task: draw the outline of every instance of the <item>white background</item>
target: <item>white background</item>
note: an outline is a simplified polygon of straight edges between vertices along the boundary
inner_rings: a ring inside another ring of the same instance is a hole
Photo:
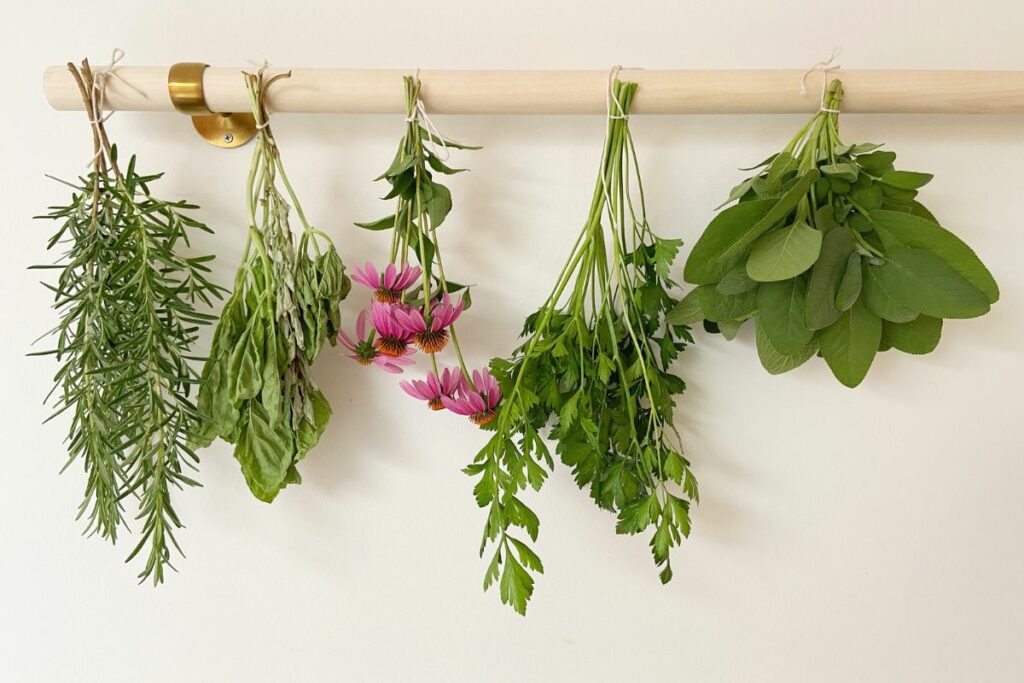
[[[984,319],[947,322],[939,350],[926,358],[885,353],[856,391],[840,387],[819,359],[782,378],[760,370],[749,330],[732,343],[700,333],[679,367],[690,386],[676,415],[703,491],[691,540],[676,554],[674,583],[660,587],[643,537],[623,538],[560,466],[540,494],[527,497],[542,519],[539,550],[547,565],[525,620],[480,590],[483,566],[475,554],[483,519],[470,494],[472,481],[460,473],[485,437],[451,414],[432,414],[400,391],[393,379],[328,352],[315,370],[336,411],[324,440],[300,467],[306,482],[267,506],[250,497],[228,448],[220,444],[202,453],[201,488],[177,496],[187,557],[161,589],[135,585],[136,565],[122,565],[131,538],[115,548],[81,536],[74,515],[84,481],[77,466],[61,477],[63,422],[41,426],[53,359],[25,359],[31,341],[55,322],[47,294],[25,266],[49,259],[43,248],[53,226],[30,218],[68,195],[43,173],[70,178],[83,171],[91,145],[84,114],[49,110],[39,87],[44,66],[87,56],[102,64],[117,45],[134,65],[200,60],[227,67],[265,58],[278,65],[405,68],[806,67],[843,44],[842,64],[850,68],[1024,69],[1024,8],[1011,0],[811,2],[424,2],[179,2],[13,2],[2,24],[3,216],[0,406],[3,442],[0,496],[0,679],[11,681],[421,681],[595,681],[665,679],[700,681],[1020,681],[1024,675],[1024,461],[1020,442],[1024,273],[1020,194],[1024,181],[1024,118],[1017,116],[847,116],[842,125],[846,141],[886,141],[905,168],[936,173],[922,199],[981,254],[1002,286],[1002,299]],[[473,364],[510,351],[524,316],[540,303],[588,209],[603,132],[601,117],[437,117],[446,134],[485,146],[455,158],[473,170],[452,180],[456,206],[442,236],[451,277],[478,284],[461,332]],[[782,146],[805,116],[634,117],[654,229],[692,244],[744,167]],[[334,236],[348,263],[383,259],[384,240],[351,225],[388,212],[372,179],[388,164],[403,127],[401,116],[281,116],[274,123],[288,170],[314,222]],[[216,278],[228,285],[244,241],[242,190],[250,149],[223,152],[201,142],[177,114],[120,113],[108,125],[123,150],[138,153],[142,169],[167,171],[156,192],[197,202],[216,233],[198,246],[218,255]],[[360,297],[344,302],[345,321],[352,324]]]

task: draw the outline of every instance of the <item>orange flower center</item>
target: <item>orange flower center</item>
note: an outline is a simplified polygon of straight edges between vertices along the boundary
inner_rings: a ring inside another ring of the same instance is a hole
[[[447,330],[443,329],[436,332],[430,331],[419,333],[415,336],[415,344],[424,352],[430,354],[438,353],[444,349],[448,340]]]
[[[375,296],[378,301],[385,303],[393,304],[401,301],[402,293],[400,290],[393,289],[381,288],[376,289]]]
[[[488,410],[471,415],[469,419],[475,424],[479,426],[483,426],[489,424],[495,417],[497,413],[493,410]]]
[[[375,346],[379,352],[385,355],[393,357],[399,357],[403,355],[408,345],[407,341],[389,337],[379,337],[375,342]]]

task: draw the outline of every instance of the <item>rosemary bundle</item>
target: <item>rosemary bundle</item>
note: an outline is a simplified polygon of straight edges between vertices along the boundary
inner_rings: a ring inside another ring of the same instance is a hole
[[[739,202],[716,215],[692,250],[685,267],[684,278],[697,286],[670,317],[677,322],[708,321],[705,326],[731,339],[746,319],[756,318],[756,345],[762,365],[772,374],[787,372],[820,353],[839,382],[854,388],[864,379],[877,352],[894,348],[912,354],[930,353],[939,342],[943,318],[969,318],[984,315],[1000,296],[995,280],[971,248],[944,227],[918,199],[918,191],[932,179],[932,174],[894,169],[896,154],[869,143],[845,144],[839,138],[839,108],[843,94],[841,82],[833,79],[824,93],[821,110],[777,153],[755,167],[757,173],[733,188],[726,203]]]
[[[589,215],[547,301],[524,322],[524,341],[509,360],[494,359],[490,365],[505,398],[494,424],[494,434],[465,471],[479,480],[473,490],[478,504],[488,510],[480,554],[493,544],[493,555],[486,570],[484,588],[498,581],[502,601],[524,614],[535,583],[531,572],[543,572],[541,560],[523,539],[512,534],[519,527],[535,542],[540,522],[518,495],[528,486],[539,491],[553,462],[540,432],[554,418],[550,437],[557,442],[557,454],[598,506],[617,514],[617,533],[634,534],[653,528],[650,544],[663,583],[673,576],[668,552],[690,532],[689,506],[698,499],[697,485],[681,449],[673,421],[674,397],[686,388],[682,380],[667,369],[691,338],[687,326],[665,324],[665,314],[677,304],[669,271],[682,241],[657,238],[648,225],[636,154],[627,115],[638,85],[615,80],[611,86],[607,137]]]
[[[270,503],[285,486],[302,482],[296,465],[318,441],[331,415],[330,404],[312,380],[311,367],[326,340],[335,345],[340,323],[339,303],[347,295],[351,284],[330,237],[310,225],[286,176],[264,103],[267,89],[286,73],[265,80],[262,68],[258,74],[243,74],[259,129],[247,184],[248,235],[242,264],[236,274],[234,289],[222,310],[203,375],[198,404],[206,425],[197,443],[207,446],[218,436],[235,445],[234,453],[253,496]],[[296,244],[288,221],[293,205],[303,229]],[[288,197],[278,187],[279,181]]]
[[[147,559],[138,577],[160,583],[171,560],[171,546],[180,551],[173,531],[182,525],[172,503],[172,489],[198,484],[187,472],[199,460],[188,443],[198,433],[201,421],[189,395],[198,378],[187,362],[200,327],[214,318],[195,309],[198,302],[208,306],[222,291],[205,278],[212,256],[184,257],[175,252],[188,244],[190,230],[211,231],[187,213],[194,205],[160,200],[151,194],[150,185],[162,175],[139,175],[134,156],[123,168],[105,130],[101,97],[107,72],[94,74],[87,60],[79,68],[69,62],[68,67],[80,89],[91,125],[94,155],[89,173],[74,184],[70,204],[53,207],[45,217],[60,223],[47,248],[63,250],[57,264],[38,267],[58,270],[56,283],[49,285],[60,321],[53,331],[56,347],[41,354],[53,354],[60,364],[51,395],[56,397],[56,414],[70,413],[67,467],[78,460],[88,478],[78,517],[86,519],[86,532],[116,542],[119,529],[126,524],[125,500],[136,499],[142,535],[127,560],[145,551]]]

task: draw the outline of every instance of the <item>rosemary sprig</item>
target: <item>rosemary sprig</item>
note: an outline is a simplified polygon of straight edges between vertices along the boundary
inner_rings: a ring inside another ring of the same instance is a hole
[[[198,430],[199,418],[189,396],[198,378],[187,362],[200,327],[213,318],[196,310],[198,301],[209,306],[222,290],[205,278],[212,256],[184,257],[175,253],[180,244],[187,247],[190,230],[211,231],[184,212],[197,208],[184,202],[166,202],[153,197],[148,184],[162,176],[137,174],[134,156],[123,172],[105,130],[99,98],[103,85],[85,60],[80,68],[67,64],[80,89],[91,124],[94,155],[90,173],[78,182],[69,205],[53,207],[45,217],[62,223],[47,248],[66,248],[56,264],[44,267],[59,269],[56,285],[49,285],[60,320],[54,331],[56,347],[42,354],[53,354],[62,365],[55,376],[55,416],[69,410],[68,465],[80,459],[88,480],[79,516],[87,519],[86,531],[116,542],[118,529],[125,524],[123,504],[126,498],[137,497],[142,536],[128,557],[128,562],[145,549],[147,559],[138,577],[160,583],[171,560],[171,546],[181,552],[173,532],[182,525],[171,501],[171,489],[198,484],[184,472],[198,461],[186,442]]]

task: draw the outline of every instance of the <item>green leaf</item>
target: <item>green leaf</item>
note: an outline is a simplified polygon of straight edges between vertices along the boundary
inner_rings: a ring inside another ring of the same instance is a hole
[[[736,265],[741,261],[749,246],[762,234],[786,218],[820,175],[815,169],[802,176],[782,197],[740,203],[721,212],[713,219],[693,248],[684,268],[684,280],[694,284],[712,284],[718,282]]]
[[[730,260],[720,261],[722,254],[731,246],[740,240],[757,226],[762,219],[767,216],[777,201],[773,199],[744,202],[721,211],[710,223],[693,247],[684,267],[684,279],[693,284],[713,284],[719,282],[741,259],[737,257]]]
[[[670,325],[690,325],[698,323],[704,319],[704,315],[700,303],[698,288],[694,288],[666,314],[665,319],[666,323]]]
[[[812,270],[808,288],[806,318],[807,326],[813,330],[822,329],[834,323],[842,313],[835,305],[839,283],[845,271],[849,257],[853,250],[853,239],[849,229],[841,227],[828,232],[824,237],[819,257]]]
[[[984,293],[990,303],[995,303],[999,297],[998,286],[991,274],[971,248],[951,232],[932,221],[917,215],[885,210],[871,211],[871,218],[878,228],[888,233],[894,239],[911,248],[931,251],[940,257],[978,289]]]
[[[759,358],[763,367],[772,375],[782,374],[801,365],[811,358],[817,352],[817,343],[812,339],[809,343],[790,354],[784,353],[775,346],[765,328],[763,321],[758,317],[755,329],[755,342]]]
[[[294,448],[290,429],[283,423],[278,423],[276,427],[270,424],[264,411],[258,404],[252,403],[248,414],[248,422],[235,448],[234,455],[239,462],[244,476],[254,496],[265,502],[272,502],[284,484],[288,471],[293,462]]]
[[[729,272],[716,286],[719,292],[729,295],[740,294],[751,290],[758,286],[758,282],[750,278],[747,274],[745,265],[738,265]]]
[[[989,311],[990,305],[985,294],[976,288],[941,258],[930,251],[900,247],[887,252],[886,263],[876,269],[875,273],[879,281],[898,303],[927,315],[940,318],[968,318],[980,316]]]
[[[428,152],[426,155],[426,161],[434,171],[448,175],[452,175],[466,171],[466,169],[449,167],[435,155]]]
[[[261,373],[263,365],[260,352],[256,345],[253,334],[247,333],[239,341],[232,354],[230,367],[234,380],[233,397],[236,402],[254,397],[259,392],[261,385]]]
[[[933,174],[907,171],[886,171],[881,178],[881,182],[887,185],[901,189],[910,190],[916,190],[925,185],[933,179]]]
[[[822,233],[801,222],[786,228],[764,235],[753,244],[746,266],[747,275],[755,281],[768,282],[790,279],[804,272],[814,264],[820,252],[822,243]]]
[[[757,305],[758,329],[762,329],[771,341],[771,346],[782,354],[791,355],[800,355],[812,339],[814,332],[807,326],[805,318],[807,285],[805,279],[800,277],[789,280],[762,284],[758,290]]]
[[[879,267],[870,265],[865,261],[863,266],[862,289],[863,300],[869,309],[885,321],[900,323],[908,322],[918,317],[918,312],[899,303],[892,295],[886,286],[878,278],[877,271]]]
[[[922,315],[912,321],[900,324],[887,321],[883,323],[882,342],[889,346],[911,354],[927,354],[935,349],[941,337],[942,319]]]
[[[752,314],[756,310],[757,304],[757,289],[736,295],[724,295],[711,285],[702,285],[696,289],[705,319],[717,322],[736,320]]]
[[[501,565],[502,549],[499,547],[494,554],[492,559],[485,573],[483,588],[486,591],[494,581],[496,581],[499,577]]]
[[[857,180],[859,173],[859,169],[856,164],[847,162],[839,162],[823,165],[819,168],[822,174],[826,176],[838,178],[852,183]]]
[[[837,379],[847,387],[856,387],[864,378],[873,360],[881,342],[882,320],[858,301],[849,310],[845,311],[835,323],[822,331],[818,337],[821,354]]]
[[[836,306],[839,311],[846,311],[851,307],[861,294],[862,286],[862,277],[861,258],[859,254],[855,252],[848,258],[846,269],[839,286],[836,299]]]
[[[309,397],[312,410],[312,421],[304,417],[299,424],[295,434],[296,442],[296,462],[301,459],[315,446],[326,427],[332,412],[329,403],[320,390],[314,389]]]
[[[542,561],[536,553],[523,542],[510,536],[509,535],[508,539],[516,549],[522,564],[529,569],[540,573],[544,572]]]
[[[439,183],[432,183],[433,192],[426,206],[426,211],[431,222],[431,226],[435,228],[441,225],[452,208],[452,199],[450,191],[447,187]]]
[[[670,275],[670,268],[677,255],[679,250],[683,243],[682,239],[664,239],[655,237],[655,265],[656,271],[662,279],[668,279]]]
[[[502,603],[511,606],[518,614],[525,615],[528,602],[533,592],[534,581],[528,572],[510,553],[506,553],[500,584],[500,591]]]
[[[365,229],[373,231],[380,231],[393,228],[395,224],[395,215],[393,214],[375,221],[366,223],[355,223],[356,226]]]
[[[416,165],[417,161],[417,156],[409,153],[399,153],[394,159],[392,163],[384,173],[375,179],[378,180],[386,178],[390,179],[395,178]]]
[[[873,175],[878,175],[889,169],[896,158],[896,153],[887,151],[876,151],[868,154],[861,155],[856,158],[857,164],[864,170]]]
[[[743,324],[746,322],[747,318],[727,321],[719,321],[718,323],[719,331],[725,339],[731,341],[736,337]]]

